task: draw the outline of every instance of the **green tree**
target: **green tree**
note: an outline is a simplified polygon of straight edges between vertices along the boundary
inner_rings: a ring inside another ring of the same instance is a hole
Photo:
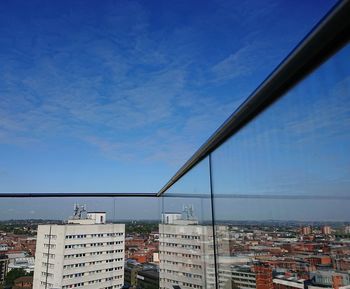
[[[14,281],[18,278],[23,276],[27,276],[31,275],[27,273],[26,272],[25,270],[20,268],[19,269],[15,268],[17,269],[12,269],[12,270],[8,272],[5,278],[5,284],[6,286],[10,286],[14,285]]]

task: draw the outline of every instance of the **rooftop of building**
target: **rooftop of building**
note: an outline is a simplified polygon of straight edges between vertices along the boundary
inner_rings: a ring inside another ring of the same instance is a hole
[[[251,273],[251,266],[249,265],[235,265],[230,268],[234,271],[241,272]]]
[[[87,214],[106,214],[106,212],[104,211],[88,211]]]
[[[153,279],[158,279],[159,277],[159,271],[156,269],[144,269],[140,271],[139,270],[138,275],[145,277],[147,277]]]
[[[294,276],[288,276],[280,274],[281,275],[277,275],[273,278],[277,279],[284,280],[292,282],[302,283],[306,280],[304,279],[298,278]]]
[[[20,277],[14,280],[15,285],[17,283],[23,283],[21,282],[26,283],[33,282],[33,276],[23,276],[21,277]]]

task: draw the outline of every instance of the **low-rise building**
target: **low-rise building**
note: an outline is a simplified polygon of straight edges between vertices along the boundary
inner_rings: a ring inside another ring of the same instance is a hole
[[[17,278],[14,282],[14,287],[13,285],[12,289],[22,289],[20,288],[31,289],[33,286],[33,277],[31,276],[24,276]]]
[[[130,259],[125,262],[124,271],[124,286],[127,288],[131,288],[129,287],[136,288],[137,284],[137,276],[138,272],[142,270],[142,265],[135,260],[131,259]]]
[[[146,264],[142,270],[138,272],[137,277],[137,288],[140,289],[159,289],[159,268],[156,266]]]
[[[3,254],[4,255],[0,255],[0,284],[2,284],[4,282],[6,274],[7,274],[9,261],[8,256]]]

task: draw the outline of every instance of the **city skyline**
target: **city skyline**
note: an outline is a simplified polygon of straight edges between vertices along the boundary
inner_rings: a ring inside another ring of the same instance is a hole
[[[350,289],[350,17],[350,0],[299,1],[257,0],[235,2],[227,0],[191,1],[93,0],[89,1],[3,0],[0,7],[0,289]]]

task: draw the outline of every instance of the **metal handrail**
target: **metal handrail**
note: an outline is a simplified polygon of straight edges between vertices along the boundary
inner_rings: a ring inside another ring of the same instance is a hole
[[[157,193],[124,193],[92,192],[94,193],[88,192],[0,192],[0,198],[56,198],[79,197],[133,197],[157,197]]]

